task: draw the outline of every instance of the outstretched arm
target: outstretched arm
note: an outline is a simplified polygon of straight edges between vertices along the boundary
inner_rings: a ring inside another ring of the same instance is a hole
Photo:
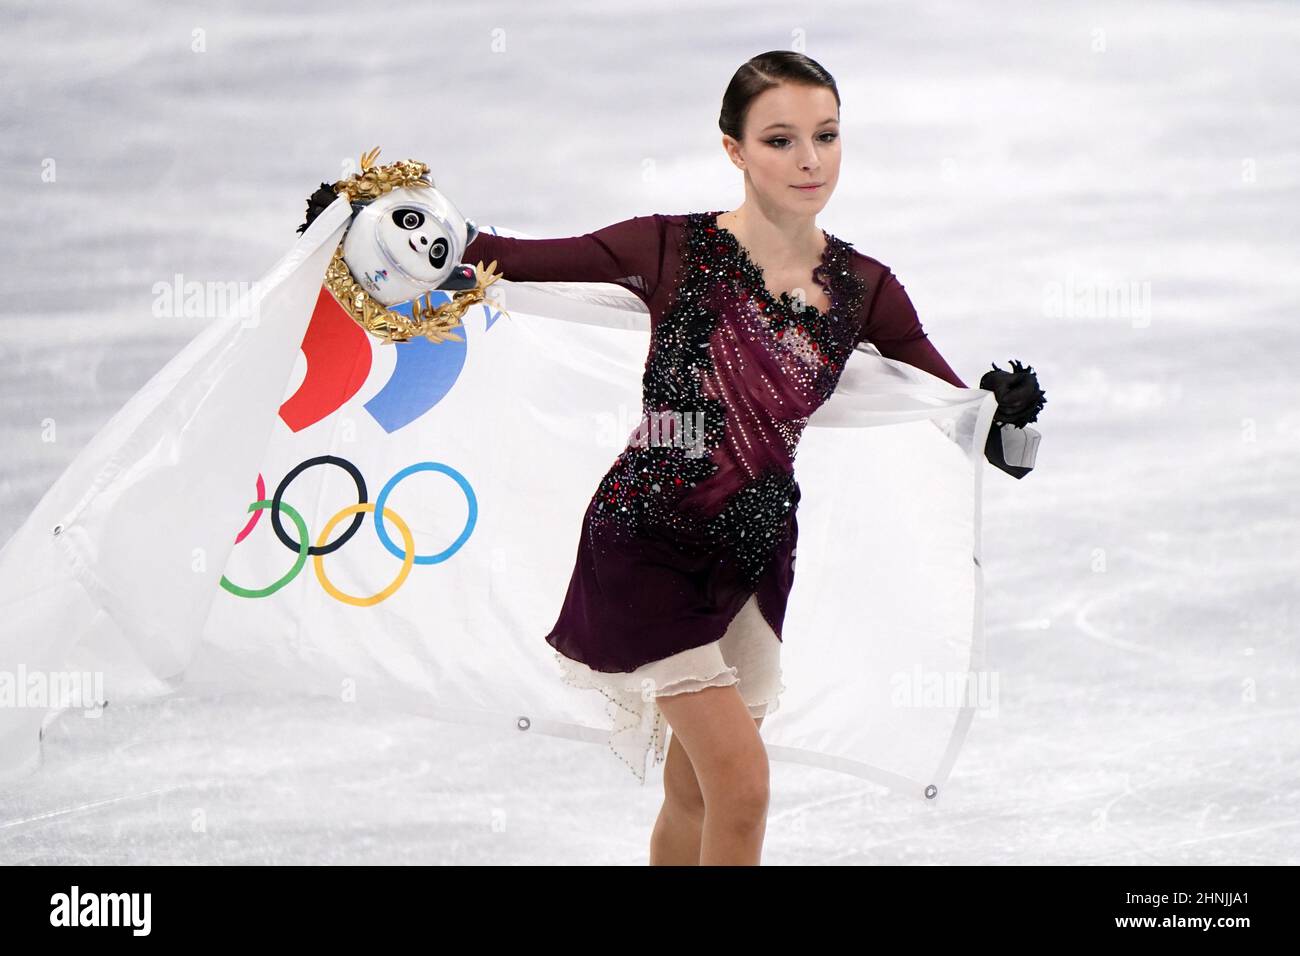
[[[481,232],[467,248],[464,260],[469,263],[497,261],[499,274],[510,281],[539,281],[610,282],[627,289],[646,301],[653,295],[661,276],[664,245],[664,224],[658,215],[634,217],[577,237],[549,239],[522,239]]]
[[[930,341],[904,288],[892,271],[887,271],[872,299],[858,341],[866,340],[875,345],[883,356],[917,367],[962,388],[968,387],[957,375]]]

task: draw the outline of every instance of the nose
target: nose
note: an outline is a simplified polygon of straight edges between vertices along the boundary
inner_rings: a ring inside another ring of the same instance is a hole
[[[428,238],[422,235],[419,240],[421,245],[427,246],[429,242]]]

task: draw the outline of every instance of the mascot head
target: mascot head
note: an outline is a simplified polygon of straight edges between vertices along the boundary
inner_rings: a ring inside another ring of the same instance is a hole
[[[460,260],[479,231],[435,186],[427,165],[411,159],[377,166],[378,147],[361,157],[361,172],[333,184],[323,183],[308,200],[307,220],[297,230],[301,234],[321,212],[345,195],[353,210],[352,218],[326,277],[326,285],[340,303],[361,325],[388,341],[403,341],[417,333],[439,340],[460,338],[447,334],[470,304],[483,299],[483,289],[496,278],[492,270],[478,270]],[[453,300],[436,307],[427,296],[432,290],[453,293]],[[391,307],[410,302],[412,307],[406,319],[392,311]]]
[[[461,265],[462,254],[478,232],[472,222],[466,220],[425,174],[418,181],[427,185],[395,188],[373,200],[352,202],[354,217],[343,241],[343,257],[356,280],[375,299],[386,306],[404,302],[432,290],[457,291],[475,286],[473,270]]]

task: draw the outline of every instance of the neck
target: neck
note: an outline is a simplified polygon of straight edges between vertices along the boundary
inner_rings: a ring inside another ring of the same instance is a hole
[[[767,209],[748,198],[735,210],[719,214],[717,223],[732,233],[742,245],[761,261],[783,262],[821,257],[827,241],[817,224],[815,214],[798,214],[779,209]]]

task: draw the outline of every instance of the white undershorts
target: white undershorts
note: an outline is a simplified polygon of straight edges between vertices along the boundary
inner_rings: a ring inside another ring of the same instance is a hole
[[[609,747],[645,784],[648,755],[653,751],[655,766],[665,760],[667,726],[655,698],[716,686],[739,685],[739,692],[754,718],[765,716],[778,710],[780,694],[786,689],[781,679],[780,653],[781,643],[759,610],[755,593],[735,616],[721,639],[641,666],[630,672],[598,672],[555,651],[555,655],[563,670],[562,680],[571,686],[600,690],[608,700],[607,709],[611,722]]]

